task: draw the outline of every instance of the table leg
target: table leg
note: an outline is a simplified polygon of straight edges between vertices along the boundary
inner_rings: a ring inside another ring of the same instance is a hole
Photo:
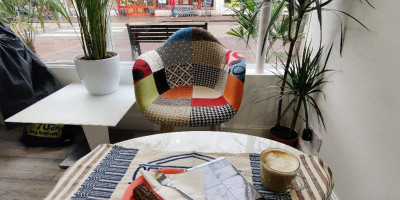
[[[91,150],[92,150],[100,144],[105,144],[103,143],[109,144],[110,142],[108,128],[107,126],[96,126],[86,125],[82,125],[85,135]]]
[[[66,169],[71,166],[78,160],[90,152],[90,149],[86,141],[84,141],[77,145],[77,146],[63,161],[59,166],[60,168],[65,169]]]

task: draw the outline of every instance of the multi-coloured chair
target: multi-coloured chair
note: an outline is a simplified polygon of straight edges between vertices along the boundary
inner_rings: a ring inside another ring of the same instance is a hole
[[[235,52],[225,49],[221,43],[211,34],[207,30],[196,28],[185,28],[178,31],[169,38],[163,45],[155,50],[145,53],[137,58],[132,70],[134,82],[136,101],[140,111],[151,121],[161,125],[160,132],[164,132],[173,131],[173,126],[184,126],[189,127],[210,126],[212,130],[219,130],[219,125],[231,119],[237,112],[240,106],[243,94],[245,74],[245,60]]]

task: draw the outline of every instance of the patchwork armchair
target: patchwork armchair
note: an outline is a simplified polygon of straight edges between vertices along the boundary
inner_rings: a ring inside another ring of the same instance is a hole
[[[162,46],[152,51],[143,54],[137,58],[132,69],[137,104],[143,115],[151,121],[161,125],[160,132],[164,132],[173,131],[174,126],[196,127],[203,126],[210,126],[210,130],[219,130],[219,125],[231,119],[238,112],[241,102],[243,93],[245,76],[245,60],[235,52],[224,48],[222,44],[211,34],[206,30],[198,28],[185,28],[179,30],[168,39]]]

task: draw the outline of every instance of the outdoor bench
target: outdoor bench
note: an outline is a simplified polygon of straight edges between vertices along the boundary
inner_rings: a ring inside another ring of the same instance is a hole
[[[166,41],[170,36],[181,28],[192,27],[202,28],[206,30],[208,29],[208,22],[204,22],[198,23],[194,23],[176,24],[130,24],[128,23],[126,24],[130,41],[131,49],[132,60],[135,60],[137,56],[141,55],[140,43],[161,43]]]

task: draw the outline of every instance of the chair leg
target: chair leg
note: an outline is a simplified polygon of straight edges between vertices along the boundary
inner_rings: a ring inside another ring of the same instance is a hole
[[[219,125],[214,125],[210,126],[210,131],[221,131],[221,126]]]
[[[164,133],[173,132],[174,130],[174,126],[160,125],[160,133]]]

